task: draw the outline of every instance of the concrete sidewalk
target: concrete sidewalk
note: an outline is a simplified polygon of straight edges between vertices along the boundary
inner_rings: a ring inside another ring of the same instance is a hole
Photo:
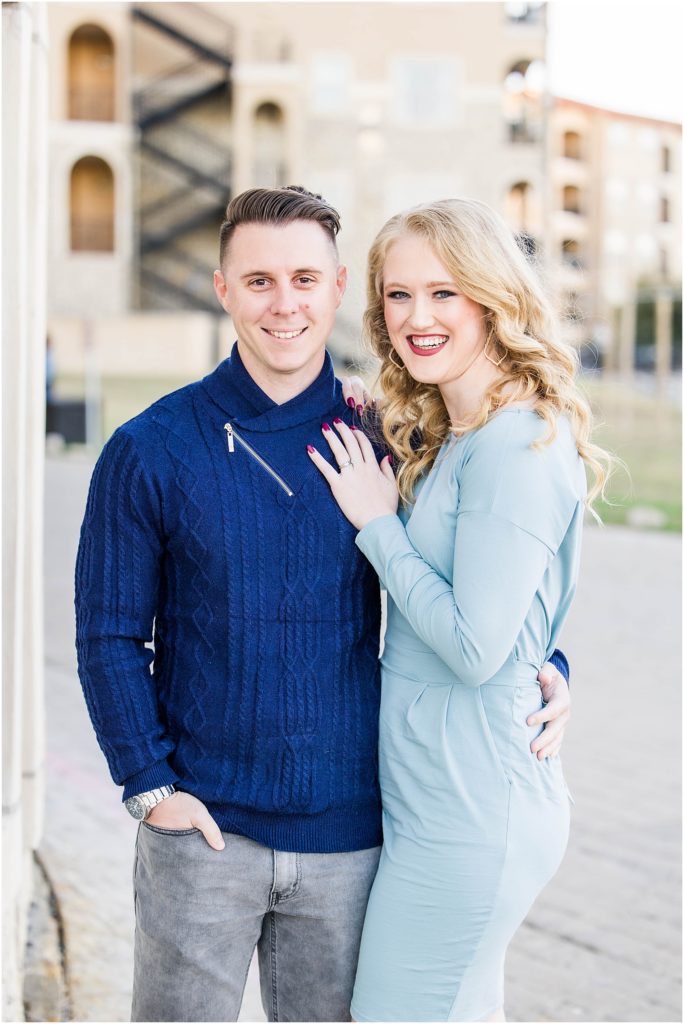
[[[510,949],[507,967],[507,1012],[511,1020],[644,1021],[681,1021],[680,838],[680,742],[681,698],[679,649],[681,540],[678,536],[593,528],[586,531],[582,584],[562,641],[572,663],[574,714],[564,751],[565,774],[576,801],[569,852],[558,875],[539,900]],[[126,814],[95,739],[76,675],[73,641],[73,566],[91,466],[78,455],[47,460],[46,509],[47,808],[44,838],[39,852],[57,897],[63,920],[73,1020],[128,1021],[132,968],[133,912],[131,878],[135,824]],[[253,964],[240,1020],[264,1021]]]

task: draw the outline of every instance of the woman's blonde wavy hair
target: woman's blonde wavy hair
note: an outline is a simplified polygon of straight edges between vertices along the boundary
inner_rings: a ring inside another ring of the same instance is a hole
[[[449,432],[460,434],[481,427],[492,413],[510,404],[534,400],[537,413],[547,421],[550,430],[535,446],[551,443],[557,434],[557,416],[564,413],[570,422],[580,456],[592,472],[593,480],[587,499],[588,505],[603,492],[610,470],[611,456],[591,442],[592,412],[574,381],[579,364],[576,351],[559,340],[554,316],[535,271],[502,218],[486,204],[472,199],[459,198],[432,202],[393,216],[383,227],[372,244],[368,257],[367,308],[363,318],[366,338],[381,363],[378,381],[382,395],[382,432],[399,465],[397,479],[402,499],[411,503],[418,479],[429,470]],[[427,240],[464,296],[483,306],[487,355],[498,363],[502,375],[487,389],[476,416],[466,423],[452,424],[437,385],[420,383],[411,377],[390,342],[384,316],[383,271],[388,250],[399,237],[413,234]]]

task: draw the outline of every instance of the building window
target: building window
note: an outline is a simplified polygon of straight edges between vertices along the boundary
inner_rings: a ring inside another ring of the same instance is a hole
[[[254,134],[254,161],[252,178],[254,187],[277,187],[286,184],[287,172],[286,159],[285,119],[282,109],[274,102],[266,102],[255,108],[253,128]]]
[[[71,120],[112,121],[115,115],[115,80],[114,47],[111,37],[99,26],[88,24],[81,26],[73,32],[68,45],[68,115]]]
[[[110,252],[114,250],[114,177],[110,166],[102,159],[90,155],[79,160],[72,168],[70,183],[70,247],[72,251],[101,252]]]
[[[573,185],[568,185],[563,188],[563,210],[570,213],[579,214],[581,213],[580,191],[578,187]]]
[[[666,280],[669,278],[669,261],[667,248],[661,247],[659,251],[659,269],[661,277]]]
[[[564,317],[568,320],[575,322],[581,320],[583,317],[580,305],[579,295],[575,292],[571,291],[565,294],[563,302],[564,312]]]
[[[668,198],[664,196],[661,196],[660,201],[660,221],[663,223],[670,223],[670,202]]]
[[[311,66],[311,109],[314,114],[325,115],[343,114],[347,112],[349,104],[350,83],[352,70],[350,56],[343,52],[324,52],[313,55]]]
[[[639,143],[643,151],[647,152],[656,153],[658,146],[658,135],[654,128],[647,127],[642,129],[639,133]]]
[[[505,212],[507,221],[517,234],[526,234],[530,227],[530,211],[532,191],[530,183],[525,181],[521,181],[514,184],[508,191],[505,202]]]
[[[397,123],[410,127],[434,128],[455,126],[459,121],[461,109],[460,98],[461,64],[455,58],[420,56],[395,57],[392,68],[392,92],[394,99],[394,118]]]
[[[507,124],[509,141],[513,143],[531,143],[540,141],[542,137],[543,121],[543,109],[542,100],[545,88],[545,64],[539,60],[530,61],[522,60],[513,65],[509,70],[504,81],[503,98],[505,120]]]
[[[561,255],[562,261],[565,266],[575,269],[580,270],[584,269],[584,263],[581,254],[580,243],[575,239],[566,239],[562,242]]]
[[[266,63],[285,63],[291,59],[291,49],[289,40],[276,29],[268,28],[260,28],[255,31],[252,40],[252,54],[255,61]]]
[[[622,179],[614,177],[610,177],[605,180],[604,188],[606,200],[612,204],[617,205],[626,201],[629,195],[629,186],[627,182]]]
[[[604,251],[607,256],[623,256],[627,250],[627,240],[624,234],[620,231],[616,229],[607,230],[604,236]]]
[[[508,2],[504,6],[506,17],[509,21],[514,23],[537,24],[541,24],[543,3],[524,3]]]
[[[563,137],[563,156],[570,159],[578,160],[582,159],[581,146],[581,139],[579,133],[572,131],[566,131]]]
[[[629,141],[630,133],[627,125],[622,122],[614,122],[608,125],[608,139],[611,146],[616,147],[622,147]]]
[[[632,240],[633,251],[636,258],[639,273],[643,275],[651,276],[656,270],[658,262],[658,251],[656,241],[652,232],[643,232]]]
[[[671,173],[671,153],[670,148],[666,145],[661,146],[661,171],[664,173]]]

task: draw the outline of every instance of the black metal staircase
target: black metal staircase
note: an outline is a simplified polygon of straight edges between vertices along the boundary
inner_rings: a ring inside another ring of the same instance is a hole
[[[199,32],[191,34],[173,18],[173,9],[192,9],[194,19],[200,13],[213,18],[224,33],[229,26],[197,4],[169,4],[171,18],[159,12],[155,3],[154,10],[141,6],[131,7],[132,16],[144,31],[160,37],[184,57],[183,61],[148,82],[134,94],[134,114],[139,133],[139,178],[138,229],[140,264],[141,305],[146,308],[202,309],[216,314],[220,312],[212,287],[213,258],[217,248],[219,227],[230,195],[231,165],[228,143],[220,144],[203,122],[202,114],[213,109],[215,124],[217,108],[228,129],[232,62],[229,44],[222,50],[202,39]],[[197,251],[206,252],[206,263]],[[219,33],[212,31],[213,41]]]

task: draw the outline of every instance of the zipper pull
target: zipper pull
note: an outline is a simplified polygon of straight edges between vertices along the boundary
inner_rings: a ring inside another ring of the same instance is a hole
[[[234,438],[232,425],[229,423],[227,423],[223,426],[226,432],[228,449],[228,453],[234,453]]]

